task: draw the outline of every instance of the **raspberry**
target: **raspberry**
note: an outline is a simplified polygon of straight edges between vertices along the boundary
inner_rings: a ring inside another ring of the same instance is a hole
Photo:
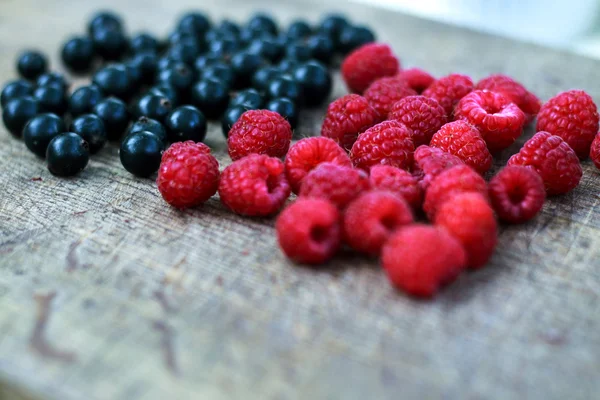
[[[466,261],[466,253],[459,241],[450,235],[446,230],[432,226],[420,224],[412,224],[399,230],[387,241],[382,250],[382,265],[386,272],[389,279],[394,286],[403,290],[411,295],[421,297],[432,297],[440,287],[453,281],[465,267]]]
[[[430,146],[441,149],[460,158],[465,164],[471,167],[481,174],[483,174],[489,170],[492,164],[492,157],[487,147],[478,130],[469,124],[463,121],[456,121],[444,125],[432,138]]]
[[[339,249],[341,242],[340,214],[336,207],[328,201],[323,199],[312,199],[304,198],[299,199],[283,210],[277,219],[275,226],[280,247],[287,257],[299,263],[312,264],[321,264],[330,259]]]
[[[600,169],[600,134],[597,134],[593,142],[592,143],[590,153],[590,157],[597,168]]]
[[[586,92],[579,90],[572,90],[561,93],[550,100],[542,106],[537,118],[537,131],[545,131],[562,138],[575,152],[580,159],[584,159],[589,156],[591,144],[599,129],[599,116],[596,105],[593,100]]]
[[[423,209],[427,214],[429,219],[433,221],[438,208],[447,200],[461,193],[472,192],[477,192],[486,197],[488,191],[486,181],[475,170],[465,165],[458,165],[441,172],[431,183],[425,194]]]
[[[489,151],[495,153],[503,150],[510,146],[522,133],[525,122],[525,115],[516,104],[512,103],[508,98],[499,93],[478,90],[470,93],[461,99],[457,105],[455,111],[455,118],[458,120],[465,120],[476,127],[487,144]]]
[[[332,102],[328,107],[327,112],[321,130],[321,135],[333,139],[345,149],[350,150],[359,134],[363,132],[377,122],[377,112],[372,108],[364,97],[355,94],[351,94],[342,97]]]
[[[418,94],[414,90],[408,87],[406,83],[397,77],[385,77],[377,80],[370,85],[363,95],[378,114],[378,120],[382,121],[386,119],[390,110],[395,103],[403,98]]]
[[[231,128],[228,135],[228,148],[229,154],[232,160],[236,160],[251,154],[265,154],[272,157],[283,157],[287,152],[290,145],[292,134],[291,127],[287,120],[277,113],[269,110],[250,110],[243,113],[237,121]]]
[[[222,174],[218,189],[219,195],[222,203],[236,213],[248,216],[266,216],[276,213],[283,205],[290,194],[290,188],[284,173],[284,165],[279,159],[265,155],[253,154],[238,160],[226,167]]]
[[[458,74],[452,74],[433,82],[422,94],[427,97],[435,99],[444,109],[448,118],[451,120],[453,116],[454,108],[458,101],[473,90],[473,83],[470,77]]]
[[[543,181],[537,173],[528,167],[518,166],[508,166],[503,169],[490,180],[489,185],[489,195],[491,203],[499,218],[505,222],[514,223],[523,223],[535,217],[543,207],[546,195]]]
[[[467,267],[475,269],[483,267],[492,255],[497,243],[497,225],[493,211],[486,198],[479,193],[473,192],[459,194],[443,203],[436,214],[435,224],[444,228],[462,244],[467,254]]]
[[[322,163],[314,169],[303,179],[299,195],[300,197],[321,198],[329,200],[340,209],[344,209],[347,205],[361,193],[369,188],[369,182],[367,174],[363,170],[338,165],[330,163]]]
[[[370,170],[370,177],[369,177],[371,188],[390,191],[399,195],[415,210],[419,210],[422,204],[423,194],[416,178],[406,171],[398,168],[386,165],[374,165]]]
[[[395,103],[389,113],[388,120],[396,120],[407,126],[412,132],[413,143],[416,147],[423,145],[429,144],[431,138],[447,121],[447,117],[445,111],[436,100],[423,96],[409,96]]]
[[[294,193],[299,193],[301,182],[306,175],[315,167],[324,162],[328,162],[347,167],[352,167],[352,163],[347,153],[333,140],[325,137],[308,137],[300,140],[290,148],[286,156],[285,163],[285,167],[286,177]]]
[[[454,166],[464,164],[461,159],[456,156],[437,148],[426,146],[424,145],[417,148],[414,153],[414,161],[413,174],[419,182],[420,187],[426,191],[430,184],[435,177],[445,170]]]
[[[395,230],[402,226],[413,222],[413,216],[409,205],[400,197],[390,191],[368,191],[361,195],[349,204],[344,213],[343,224],[344,239],[354,250],[374,256],[379,254],[383,245]]]
[[[420,94],[430,86],[435,80],[435,78],[424,70],[417,68],[413,68],[400,71],[397,76],[403,80],[408,86]]]
[[[175,207],[182,209],[199,205],[203,203],[216,193],[219,183],[219,175],[218,162],[210,153],[210,149],[204,144],[191,141],[173,143],[163,154],[157,180],[158,189],[165,201]]]
[[[541,102],[535,95],[530,92],[520,83],[505,75],[495,74],[483,79],[477,83],[475,89],[480,90],[486,90],[503,94],[505,96],[512,102],[516,104],[526,116],[526,123],[529,123],[539,111],[541,106]]]
[[[509,159],[508,165],[522,165],[532,167],[541,177],[543,181],[548,195],[554,195],[566,193],[575,188],[579,183],[582,176],[582,169],[579,160],[574,152],[567,143],[558,136],[543,131],[537,133],[523,145],[520,151]]]
[[[379,164],[389,165],[408,170],[412,167],[414,147],[410,130],[404,125],[396,121],[384,121],[368,129],[358,137],[351,150],[350,157],[355,167],[369,171],[371,166]]]
[[[348,87],[352,92],[361,93],[368,88],[371,83],[379,78],[396,75],[400,67],[399,61],[393,54],[389,45],[374,43],[370,43],[362,46],[355,50],[346,57],[342,63],[341,68],[342,75]]]

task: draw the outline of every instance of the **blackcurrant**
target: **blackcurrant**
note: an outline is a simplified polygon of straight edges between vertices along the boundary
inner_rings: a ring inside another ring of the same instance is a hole
[[[21,137],[23,128],[28,121],[36,115],[38,114],[39,108],[38,102],[33,96],[26,96],[10,100],[5,106],[2,115],[4,124],[10,133],[17,137]]]
[[[229,66],[223,62],[219,62],[212,65],[204,69],[201,74],[201,79],[215,78],[223,81],[231,87],[233,84],[235,75],[233,69]]]
[[[210,52],[217,54],[224,58],[230,58],[233,53],[237,52],[241,48],[241,44],[239,40],[235,37],[230,35],[226,35],[219,38],[213,41],[209,41],[209,46]]]
[[[134,175],[141,177],[148,177],[156,172],[160,166],[161,158],[161,154],[164,149],[164,144],[155,134],[145,131],[139,131],[130,134],[125,137],[121,143],[119,156],[122,164],[126,170]]]
[[[26,145],[29,150],[38,156],[43,158],[46,156],[46,152],[48,145],[53,138],[62,133],[66,132],[66,128],[63,119],[55,114],[49,113],[44,113],[42,114],[38,114],[27,122],[23,129],[23,138]]]
[[[287,74],[290,76],[298,65],[299,65],[299,61],[290,59],[283,59],[277,66],[280,71],[281,74]]]
[[[204,14],[197,12],[191,12],[182,16],[178,22],[177,26],[179,30],[186,30],[193,31],[197,36],[201,36],[205,34],[211,27],[211,23],[209,18]]]
[[[298,118],[298,109],[294,102],[286,98],[278,98],[270,100],[265,107],[268,110],[273,111],[278,113],[286,119],[287,119],[293,129],[297,126]]]
[[[226,19],[225,19],[221,21],[221,22],[216,28],[214,31],[219,35],[222,36],[227,35],[237,37],[240,35],[241,28],[236,23]]]
[[[267,32],[273,35],[278,35],[278,28],[276,23],[272,17],[266,14],[258,13],[249,20],[247,27],[252,30]]]
[[[262,95],[255,89],[247,89],[242,91],[238,92],[236,96],[232,98],[229,104],[230,107],[241,105],[249,109],[261,109],[264,103],[264,99]]]
[[[134,56],[128,64],[129,65],[135,67],[139,70],[140,76],[140,83],[145,84],[149,84],[153,82],[157,72],[158,64],[158,58],[156,54],[152,52],[140,52]]]
[[[59,73],[55,72],[49,72],[41,75],[37,79],[36,83],[38,87],[47,86],[56,86],[60,88],[65,92],[68,88],[69,84],[63,75]]]
[[[195,84],[192,90],[191,100],[192,104],[196,107],[209,119],[215,119],[220,117],[228,105],[229,99],[229,86],[223,81],[213,78],[207,78],[201,80]]]
[[[165,121],[166,116],[170,113],[173,107],[171,102],[166,96],[157,94],[148,93],[140,98],[134,106],[134,115],[137,117],[145,116],[161,122]]]
[[[335,47],[334,43],[331,38],[327,35],[323,34],[319,34],[308,38],[307,45],[311,52],[312,57],[317,60],[326,64],[330,63],[333,57],[335,51]]]
[[[159,41],[151,33],[142,32],[131,38],[129,45],[129,50],[134,54],[151,52],[152,53],[158,53],[160,49]]]
[[[260,55],[244,51],[236,54],[231,58],[231,65],[234,75],[234,88],[243,88],[249,86],[253,75],[264,63],[264,61]]]
[[[176,90],[170,85],[166,83],[161,83],[152,87],[148,90],[147,94],[152,94],[161,96],[167,98],[170,102],[173,107],[177,106],[179,103],[179,96]]]
[[[291,23],[288,28],[286,35],[288,38],[299,39],[303,39],[311,35],[312,30],[309,24],[305,21],[301,20],[298,20]]]
[[[171,59],[185,63],[189,66],[193,66],[196,59],[200,53],[201,50],[197,42],[192,40],[183,40],[178,42],[170,47],[167,53],[167,57]]]
[[[45,55],[38,51],[26,51],[19,56],[17,63],[17,69],[21,77],[25,79],[31,80],[35,80],[43,73],[47,72],[48,66],[48,61]]]
[[[195,142],[201,142],[205,138],[207,126],[207,122],[205,116],[196,107],[185,105],[175,109],[167,116],[165,125],[166,125],[168,135],[170,142],[177,142],[191,140]]]
[[[122,20],[119,16],[112,12],[108,11],[100,11],[94,15],[88,24],[88,34],[93,34],[96,30],[105,29],[117,30],[119,31],[123,29],[123,24]]]
[[[88,163],[89,157],[88,143],[80,136],[72,132],[66,132],[54,137],[50,142],[47,148],[46,157],[48,168],[53,175],[62,176],[72,176],[78,173],[84,169]]]
[[[88,143],[90,154],[95,154],[104,146],[107,140],[107,133],[102,119],[94,114],[83,114],[72,121],[69,130],[79,135]]]
[[[80,87],[73,92],[70,97],[68,103],[68,110],[73,117],[92,112],[95,105],[99,103],[102,99],[104,97],[101,91],[97,86],[92,84],[92,85]]]
[[[122,136],[129,124],[129,113],[126,104],[120,99],[113,97],[109,97],[100,101],[94,108],[94,114],[101,118],[104,123],[108,140],[117,140]]]
[[[213,53],[207,53],[197,57],[194,63],[194,67],[198,75],[201,75],[202,71],[206,68],[218,62],[222,61],[222,57],[220,55]]]
[[[132,124],[128,131],[128,135],[137,132],[142,131],[146,131],[156,135],[165,145],[168,141],[166,129],[163,124],[153,119],[143,116],[142,116]]]
[[[61,58],[66,67],[73,72],[79,73],[86,72],[91,68],[94,62],[95,55],[94,44],[90,38],[86,37],[73,37],[64,44],[61,53]]]
[[[300,84],[302,92],[302,99],[305,106],[312,107],[318,106],[325,102],[331,93],[332,89],[332,78],[328,69],[322,64],[316,61],[309,61],[298,66],[295,70],[293,76],[294,80]]]
[[[276,39],[272,37],[264,37],[257,39],[253,40],[249,45],[247,51],[251,53],[255,53],[258,54],[265,59],[271,62],[276,62],[282,57],[284,48],[282,43]]]
[[[38,102],[40,112],[45,112],[54,113],[62,116],[66,112],[67,106],[67,101],[64,90],[57,86],[41,86],[34,91],[33,96]]]
[[[26,80],[22,79],[18,79],[10,82],[4,87],[1,93],[0,98],[0,104],[3,109],[9,101],[18,98],[32,95],[34,91],[34,85]]]
[[[128,45],[128,41],[124,33],[120,30],[108,29],[99,29],[94,32],[92,37],[96,53],[105,60],[113,61],[114,60],[119,60],[123,57],[127,50]]]
[[[352,26],[348,25],[342,29],[339,38],[338,49],[343,53],[348,53],[357,48],[365,44],[373,42],[376,40],[374,33],[366,27],[362,26]]]
[[[265,66],[256,71],[253,76],[251,81],[252,87],[261,92],[266,90],[269,82],[275,78],[281,76],[281,72],[278,67],[272,66]]]
[[[187,97],[195,78],[193,71],[185,63],[178,62],[175,66],[164,70],[160,71],[158,75],[158,82],[167,84],[174,88],[180,97],[183,97],[182,101]]]
[[[122,99],[126,99],[129,97],[131,89],[131,83],[130,76],[125,66],[121,64],[113,64],[102,68],[94,74],[92,81],[106,96],[114,96]]]
[[[282,76],[283,77],[276,78],[269,83],[267,90],[267,97],[271,99],[283,97],[287,98],[297,104],[300,104],[302,99],[302,88],[299,83],[290,77]]]
[[[343,28],[349,25],[349,23],[345,16],[338,14],[331,14],[326,16],[321,22],[318,29],[322,32],[330,36],[336,45],[338,41],[340,35]]]
[[[223,134],[227,139],[229,131],[233,125],[241,116],[245,112],[249,109],[247,107],[240,105],[237,106],[229,107],[225,112],[221,120],[221,125]]]
[[[285,58],[299,62],[306,61],[310,60],[312,57],[311,50],[306,43],[300,41],[296,41],[287,45],[285,48]]]

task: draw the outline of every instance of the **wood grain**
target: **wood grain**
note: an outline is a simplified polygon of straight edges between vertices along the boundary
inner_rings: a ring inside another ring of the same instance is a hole
[[[293,266],[283,258],[276,246],[272,219],[247,219],[226,212],[216,197],[200,208],[181,212],[164,205],[152,180],[133,178],[121,167],[114,144],[101,151],[79,177],[61,180],[50,175],[42,162],[1,127],[0,136],[0,378],[14,387],[44,399],[335,399],[443,398],[448,399],[592,399],[600,393],[600,244],[599,173],[586,161],[582,183],[573,193],[549,200],[540,216],[526,225],[502,228],[498,250],[486,269],[464,275],[433,302],[416,302],[391,289],[375,261],[348,254],[339,255],[326,269],[314,270]],[[267,9],[285,22],[300,16],[315,21],[325,10],[343,8],[354,20],[374,26],[382,40],[390,42],[406,66],[421,66],[437,76],[459,71],[479,79],[493,72],[509,73],[545,99],[564,89],[584,88],[600,101],[599,62],[577,56],[471,32],[364,6],[332,3],[223,0],[218,2],[139,0],[124,1],[4,0],[0,9],[0,77],[5,81],[14,78],[14,58],[23,47],[40,47],[56,56],[60,43],[70,34],[84,31],[84,19],[97,8],[115,8],[125,14],[131,31],[146,29],[166,35],[179,12],[197,6],[207,9],[213,16],[244,20],[254,9]],[[318,134],[323,109],[302,115],[298,137]],[[229,163],[219,127],[211,124],[207,141],[215,150],[223,167]],[[495,162],[495,170],[533,133],[529,132]],[[335,97],[344,93],[343,85],[336,76]]]

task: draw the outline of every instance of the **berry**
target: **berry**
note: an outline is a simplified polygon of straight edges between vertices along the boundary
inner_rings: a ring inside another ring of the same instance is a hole
[[[175,89],[170,85],[166,83],[161,83],[150,88],[146,94],[158,95],[159,97],[164,98],[170,102],[172,107],[176,107],[179,103],[179,95]]]
[[[369,182],[367,174],[361,170],[328,162],[320,164],[310,171],[302,180],[299,195],[301,197],[319,198],[328,199],[341,210],[345,208],[348,204],[364,191],[369,189]]]
[[[229,20],[225,19],[226,20],[222,20],[218,27],[215,28],[211,31],[222,36],[227,35],[236,37],[240,35],[240,28],[238,24]],[[207,37],[211,32],[210,30],[207,34]]]
[[[301,20],[298,20],[291,22],[285,35],[289,38],[299,39],[303,39],[311,35],[312,29],[308,22]]]
[[[198,75],[200,75],[204,69],[210,66],[215,64],[221,62],[221,56],[213,53],[207,53],[201,55],[197,57],[194,63],[194,67]]]
[[[164,95],[149,93],[141,97],[134,106],[133,114],[137,117],[145,116],[149,118],[154,119],[160,122],[164,122],[166,117],[171,111],[173,107],[171,101]]]
[[[389,165],[373,165],[370,170],[370,175],[369,179],[371,188],[373,189],[390,191],[400,196],[415,210],[420,210],[423,199],[423,193],[416,178],[406,171]]]
[[[194,74],[190,67],[183,63],[179,62],[173,67],[160,71],[157,78],[157,82],[168,84],[176,90],[179,96],[186,98],[195,80]]]
[[[340,247],[341,239],[340,214],[336,207],[326,200],[320,199],[299,199],[283,210],[277,219],[276,224],[277,236],[279,245],[286,256],[296,262],[306,264],[320,264],[324,263],[333,257]]]
[[[466,266],[466,254],[460,242],[443,229],[421,224],[413,224],[402,228],[392,235],[383,247],[382,252],[382,265],[390,281],[394,287],[401,289],[413,296],[430,298],[435,294],[441,286],[451,283]]]
[[[213,41],[209,40],[209,51],[216,54],[220,55],[222,59],[229,60],[231,57],[231,55],[238,51],[242,47],[240,42],[237,37],[228,34],[217,38]]]
[[[540,175],[543,181],[548,195],[554,195],[567,193],[576,187],[579,183],[582,176],[582,169],[579,161],[575,153],[567,143],[562,140],[559,136],[553,135],[547,132],[538,132],[524,144],[520,151],[509,159],[508,165],[522,165],[531,167]]]
[[[226,168],[222,174],[218,190],[221,201],[224,205],[236,213],[248,216],[266,216],[274,214],[281,209],[290,194],[290,188],[284,173],[284,165],[279,159],[262,154],[252,154],[237,160]]]
[[[9,82],[2,90],[0,97],[0,104],[3,109],[9,101],[19,98],[28,96],[32,96],[34,91],[34,85],[27,81],[22,79]]]
[[[308,107],[315,107],[324,103],[332,92],[332,78],[330,73],[326,67],[317,61],[310,61],[300,64],[293,72],[293,77],[295,81],[299,83],[301,90],[301,97],[304,103]],[[283,97],[288,97],[284,95]],[[293,101],[294,99],[289,99]]]
[[[600,134],[597,134],[593,142],[592,143],[590,153],[590,157],[594,164],[599,170],[600,168]]]
[[[539,111],[541,106],[541,102],[535,95],[530,92],[520,83],[505,75],[495,74],[483,79],[477,83],[475,88],[478,90],[486,90],[503,94],[506,97],[512,102],[516,104],[526,116],[526,123],[530,122]]]
[[[73,37],[64,44],[61,51],[61,58],[66,67],[70,70],[77,73],[87,71],[92,67],[95,57],[95,53],[93,40],[88,37]]]
[[[322,163],[326,162],[345,167],[352,167],[351,161],[347,154],[336,142],[331,139],[323,137],[308,137],[300,140],[291,146],[286,156],[285,163],[286,176],[293,192],[297,194],[300,190],[302,181],[309,172]]]
[[[345,149],[349,151],[359,135],[377,122],[377,112],[372,108],[364,97],[355,94],[351,94],[342,97],[329,104],[321,130],[321,135],[333,139]]]
[[[487,184],[483,178],[475,171],[471,168],[465,165],[458,165],[444,171],[435,177],[426,191],[424,200],[423,209],[427,214],[429,219],[433,221],[437,211],[442,205],[442,204],[460,193],[475,192],[487,197]]]
[[[464,164],[461,159],[454,155],[437,148],[422,145],[415,150],[414,155],[413,174],[418,179],[420,187],[424,190],[427,190],[432,180],[443,171],[454,166]]]
[[[150,118],[142,116],[136,121],[132,124],[128,131],[128,135],[129,134],[141,131],[145,131],[153,134],[157,136],[165,145],[168,141],[167,134],[165,127],[159,122]]]
[[[216,119],[220,117],[227,108],[229,100],[229,86],[223,81],[211,78],[207,78],[198,82],[193,86],[191,94],[191,103],[196,107],[209,119]]]
[[[192,31],[195,35],[200,36],[205,34],[211,27],[211,23],[209,18],[205,14],[198,12],[191,12],[187,13],[180,18],[177,25],[178,30],[183,31]]]
[[[109,29],[101,29],[93,32],[92,37],[93,42],[96,53],[105,60],[110,61],[118,60],[122,58],[127,50],[128,40],[123,32],[119,30]]]
[[[467,267],[474,269],[480,268],[485,265],[494,252],[497,242],[497,225],[493,211],[485,197],[475,192],[457,194],[441,205],[435,217],[435,224],[446,229],[449,233],[461,243],[467,255]]]
[[[302,88],[299,82],[289,77],[282,76],[272,80],[268,85],[266,92],[266,96],[270,99],[278,98],[283,97],[287,98],[297,104],[300,104],[302,99]]]
[[[85,168],[89,160],[89,154],[87,142],[77,134],[71,132],[67,132],[56,136],[51,140],[47,147],[46,158],[48,166],[48,170],[54,175],[66,177],[75,175]]]
[[[391,49],[388,45],[375,43],[370,43],[360,47],[349,54],[344,60],[341,66],[342,75],[349,89],[354,92],[361,93],[365,90],[376,80],[383,77],[396,75],[400,67],[399,61],[392,53]]]
[[[591,97],[585,92],[581,90],[571,90],[560,94],[551,99],[542,106],[537,117],[537,131],[545,131],[562,138],[575,152],[580,159],[586,159],[590,152],[590,147],[599,129],[599,116],[596,105]]]
[[[10,100],[5,106],[2,115],[3,122],[9,132],[17,137],[21,136],[23,128],[29,120],[38,114],[40,107],[39,109],[38,101],[32,97],[28,96],[21,97]]]
[[[138,34],[131,38],[129,45],[129,49],[133,54],[148,53],[158,53],[160,49],[159,41],[151,34],[144,32]]]
[[[199,55],[200,51],[200,46],[196,39],[184,39],[172,44],[169,48],[166,54],[168,58],[172,59],[191,67],[193,66],[196,59]]]
[[[277,67],[273,66],[267,66],[261,68],[255,72],[252,78],[252,85],[256,90],[261,91],[266,91],[267,88],[270,81],[277,77],[281,76],[281,71]]]
[[[431,98],[437,101],[442,107],[446,113],[447,117],[451,120],[453,118],[454,108],[459,101],[461,99],[473,90],[474,86],[470,77],[458,74],[452,74],[439,79],[430,84],[428,88],[422,92],[423,96]]]
[[[364,26],[352,26],[348,25],[343,28],[340,33],[338,42],[338,46],[342,53],[346,54],[360,47],[369,43],[375,42],[376,38],[373,32],[368,28]]]
[[[404,125],[394,120],[392,121],[384,121],[368,129],[360,135],[353,145],[350,153],[350,157],[355,167],[369,171],[371,166],[379,164],[389,165],[408,170],[412,168],[414,147],[410,130]]]
[[[49,72],[43,74],[39,76],[36,82],[37,86],[39,87],[52,86],[56,86],[63,90],[65,93],[69,85],[63,75],[59,73],[53,72]]]
[[[139,74],[138,84],[149,84],[153,83],[157,70],[158,59],[155,53],[140,53],[135,55],[133,59],[127,64],[128,71],[131,72],[132,70],[137,71],[138,76]]]
[[[491,153],[496,153],[505,149],[511,145],[522,133],[525,122],[525,116],[515,103],[511,103],[509,99],[500,93],[476,90],[468,94],[460,100],[456,106],[455,113],[456,120],[464,120],[477,128],[483,138],[486,142],[488,148]]]
[[[32,96],[38,101],[39,111],[53,113],[59,115],[63,115],[67,108],[67,101],[64,90],[56,86],[44,86],[36,88]]]
[[[181,106],[175,109],[168,114],[165,121],[165,126],[167,130],[169,141],[174,142],[181,142],[191,140],[195,142],[202,142],[206,136],[207,124],[205,116],[197,108],[187,105],[185,106]]]
[[[234,106],[228,108],[224,113],[221,122],[222,131],[225,137],[227,138],[231,128],[235,123],[241,116],[243,114],[248,111],[247,107],[243,106]]]
[[[384,77],[373,82],[364,93],[364,97],[368,100],[370,105],[375,109],[378,114],[379,120],[384,120],[388,118],[388,114],[399,100],[409,96],[415,96],[417,93],[406,85],[405,82],[396,77]]]
[[[204,144],[191,141],[173,143],[163,154],[161,160],[157,181],[158,189],[165,201],[176,208],[183,209],[197,206],[205,202],[216,193],[219,183],[219,175],[218,162],[210,153],[210,149]]]
[[[250,88],[239,92],[233,97],[229,103],[229,106],[232,107],[240,105],[247,107],[247,109],[261,109],[264,103],[264,99],[262,95],[255,89]]]
[[[318,30],[323,33],[326,34],[337,42],[342,31],[346,26],[349,26],[349,23],[345,17],[345,16],[337,14],[329,14],[322,20],[319,26]]]
[[[96,154],[105,144],[107,139],[107,135],[104,123],[101,118],[94,114],[84,114],[79,116],[73,120],[70,127],[70,131],[75,133],[82,137],[88,144],[90,154]]]
[[[415,147],[422,145],[428,145],[432,137],[447,121],[447,117],[445,111],[436,100],[423,96],[408,96],[397,102],[393,105],[388,115],[388,119],[392,120],[396,120],[408,127],[412,133],[412,137]]]
[[[40,52],[36,51],[26,51],[20,55],[17,62],[17,69],[21,77],[25,79],[32,80],[36,80],[39,76],[47,71],[48,67],[48,61],[46,56]]]
[[[74,117],[92,112],[94,108],[103,98],[103,94],[97,86],[93,85],[83,86],[74,91],[71,95],[68,101],[68,112]]]
[[[113,64],[103,68],[94,74],[92,81],[106,96],[114,96],[125,100],[130,94],[131,84],[130,77],[125,66],[121,64]]]
[[[157,171],[161,162],[161,154],[164,148],[163,142],[153,133],[145,131],[139,131],[128,135],[122,142],[120,148],[120,159],[122,164],[126,170],[134,175],[141,177],[148,177]]]
[[[260,31],[269,33],[273,35],[278,35],[278,28],[276,23],[270,15],[259,13],[252,17],[249,21],[247,26],[251,30],[256,31]]]
[[[408,86],[420,94],[428,88],[435,80],[435,78],[424,70],[417,68],[408,69],[402,70],[398,73],[397,77],[404,81]]]
[[[413,222],[413,217],[410,207],[402,198],[391,192],[376,190],[363,193],[349,204],[344,213],[343,224],[344,239],[354,250],[374,256],[379,254],[383,245],[398,228]]]
[[[226,64],[222,62],[218,62],[204,69],[201,74],[201,79],[213,78],[224,81],[230,88],[233,85],[235,76],[232,68]]]
[[[242,51],[234,55],[231,59],[231,66],[235,76],[234,83],[234,87],[239,88],[243,88],[249,86],[253,75],[264,63],[263,58],[258,54],[246,51]]]
[[[258,55],[262,58],[271,62],[277,62],[281,57],[283,53],[284,49],[282,43],[276,39],[268,36],[264,37],[253,39],[247,48],[247,51]]]
[[[279,114],[288,121],[292,129],[296,128],[298,120],[298,108],[295,103],[290,100],[286,98],[277,98],[271,100],[265,105],[265,109],[275,112]]]
[[[297,66],[298,67],[300,64],[300,62],[296,60],[288,59],[284,59],[278,64],[277,68],[278,68],[280,72],[280,76],[286,75],[287,76],[291,76]]]
[[[95,14],[93,18],[89,22],[87,28],[88,33],[91,34],[98,30],[114,30],[119,31],[123,30],[124,25],[122,19],[116,14],[109,11],[102,11]]]
[[[492,157],[487,147],[478,130],[471,125],[464,121],[458,120],[444,125],[431,139],[430,146],[443,150],[460,158],[466,164],[481,174],[483,174],[489,170],[492,164]]]
[[[493,177],[489,183],[489,195],[491,203],[499,218],[505,222],[514,223],[523,223],[535,217],[543,207],[546,195],[543,181],[537,173],[528,167],[514,165],[506,167]]]
[[[48,145],[52,139],[61,133],[65,132],[66,128],[63,119],[56,115],[49,113],[39,114],[29,120],[23,129],[23,138],[26,145],[29,150],[38,156],[43,158],[46,156],[46,152]]]
[[[327,35],[322,34],[318,34],[313,36],[308,39],[306,44],[308,48],[309,48],[313,58],[327,65],[331,62],[334,54],[334,47],[335,45],[332,39]]]
[[[285,59],[292,60],[298,62],[302,62],[309,61],[312,57],[311,49],[308,46],[304,41],[296,41],[288,44],[285,48]]]
[[[122,101],[114,97],[109,97],[101,101],[94,107],[93,112],[102,119],[107,135],[107,140],[116,140],[120,138],[129,124],[129,115],[126,104]]]
[[[291,141],[292,133],[290,124],[280,115],[275,112],[267,110],[248,110],[233,125],[230,130],[228,136],[228,152],[233,161],[254,153],[259,154],[265,154],[272,157],[284,157],[288,150]]]

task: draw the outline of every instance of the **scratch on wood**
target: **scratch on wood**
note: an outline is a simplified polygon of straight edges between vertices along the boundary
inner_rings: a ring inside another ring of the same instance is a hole
[[[161,340],[160,344],[163,355],[163,360],[167,369],[174,375],[179,375],[179,370],[177,364],[176,356],[173,343],[174,339],[174,334],[173,329],[168,324],[163,321],[157,321],[159,320],[153,322],[153,328],[158,331],[161,335]]]
[[[77,268],[79,264],[78,259],[76,254],[76,250],[81,243],[82,243],[82,239],[80,239],[70,244],[69,249],[66,256],[67,266],[67,270],[68,272],[72,272]]]
[[[77,216],[85,214],[87,211],[88,210],[84,210],[82,211],[74,212],[73,215]]]
[[[164,289],[159,289],[153,292],[154,297],[158,302],[161,306],[164,312],[167,313],[172,313],[177,311],[177,308],[170,304],[164,291]]]
[[[51,309],[51,304],[57,292],[53,292],[43,295],[34,295],[37,305],[37,315],[30,341],[30,345],[33,350],[43,357],[60,360],[69,363],[75,361],[76,357],[75,353],[67,351],[56,349],[52,344],[48,342],[45,336],[47,326],[49,322]]]
[[[42,177],[37,176],[39,177],[34,177],[29,180],[33,181],[43,181]]]

